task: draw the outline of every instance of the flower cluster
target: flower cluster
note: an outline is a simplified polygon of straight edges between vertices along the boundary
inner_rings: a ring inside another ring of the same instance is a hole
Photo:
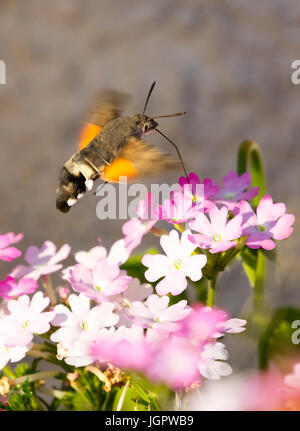
[[[110,364],[123,370],[141,372],[152,380],[164,383],[173,389],[185,388],[199,383],[204,379],[218,379],[231,373],[231,366],[227,363],[228,353],[221,339],[226,333],[238,333],[245,330],[246,321],[241,319],[231,319],[224,310],[202,304],[190,306],[187,300],[186,289],[202,279],[210,267],[209,279],[214,277],[213,256],[223,257],[233,249],[240,251],[239,245],[253,249],[262,248],[270,250],[277,246],[275,241],[285,239],[292,233],[293,215],[287,214],[284,203],[274,203],[269,195],[263,196],[255,210],[249,201],[259,193],[259,189],[251,186],[250,174],[237,175],[233,170],[224,177],[221,188],[211,179],[204,179],[202,183],[196,174],[180,178],[178,188],[162,205],[156,205],[152,196],[140,201],[137,208],[137,216],[123,224],[123,238],[114,243],[109,251],[100,243],[88,251],[81,251],[75,254],[75,264],[64,268],[61,262],[69,256],[70,248],[66,243],[58,251],[52,241],[46,241],[41,248],[30,246],[25,253],[25,265],[17,265],[0,284],[0,295],[3,299],[0,309],[0,369],[10,362],[20,361],[32,349],[34,336],[44,334],[57,346],[57,358],[72,366],[79,367],[95,364],[101,367]],[[163,253],[143,255],[140,266],[145,283],[127,273],[124,267],[132,252],[141,243],[143,236],[151,232],[160,236],[160,243]],[[10,233],[0,236],[0,259],[10,261],[20,256],[20,251],[10,245],[20,240],[23,236]],[[61,301],[58,305],[55,292],[50,293],[50,274],[60,271],[66,285],[56,290]],[[171,228],[169,232],[155,227],[160,220],[169,224]],[[40,279],[51,300],[38,291]]]

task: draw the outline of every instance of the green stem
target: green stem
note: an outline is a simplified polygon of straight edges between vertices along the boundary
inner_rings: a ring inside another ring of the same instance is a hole
[[[13,379],[15,378],[15,375],[9,367],[5,366],[4,366],[2,370],[5,375],[10,378]]]
[[[14,385],[23,384],[27,379],[30,383],[31,382],[38,380],[43,380],[49,378],[54,377],[60,372],[56,371],[44,371],[42,372],[35,373],[33,374],[29,374],[12,380],[11,384]]]
[[[207,296],[207,306],[211,307],[214,305],[215,297],[216,281],[216,277],[214,277],[209,280]]]
[[[256,208],[261,198],[266,192],[266,187],[264,171],[261,152],[258,145],[255,141],[247,140],[242,142],[239,149],[238,156],[237,170],[239,175],[241,175],[247,171],[248,164],[250,164],[250,169],[252,181],[252,186],[260,188],[259,193],[253,200],[253,204]]]

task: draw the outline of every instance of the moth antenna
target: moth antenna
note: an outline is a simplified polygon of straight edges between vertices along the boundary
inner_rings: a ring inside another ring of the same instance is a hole
[[[148,103],[149,100],[153,90],[156,84],[156,82],[154,81],[151,86],[147,96],[143,112],[143,114],[145,113]]]
[[[169,114],[165,115],[153,116],[150,118],[153,119],[161,118],[174,117],[181,116],[186,114],[186,112],[179,112],[181,113]]]
[[[185,174],[185,176],[189,184],[190,184],[189,178],[188,177],[187,172],[185,168],[184,163],[179,150],[176,144],[171,140],[162,132],[156,128],[154,130],[158,132],[161,135],[168,141],[173,145],[176,150],[182,166],[183,170]]]

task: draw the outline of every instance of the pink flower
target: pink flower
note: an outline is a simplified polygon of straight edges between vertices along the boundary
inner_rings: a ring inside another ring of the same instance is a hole
[[[118,320],[118,316],[113,313],[114,304],[109,303],[105,303],[97,306],[90,309],[90,300],[82,294],[79,295],[71,294],[68,301],[71,309],[71,311],[65,306],[60,304],[54,307],[54,312],[55,316],[50,324],[61,327],[50,336],[51,340],[55,342],[60,342],[65,349],[71,349],[76,341],[80,339],[88,339],[101,329],[106,327],[110,327],[116,324]]]
[[[202,213],[198,213],[196,220],[190,223],[190,228],[200,233],[189,236],[189,239],[199,246],[201,248],[209,249],[210,253],[217,253],[225,251],[235,246],[237,243],[236,239],[242,236],[242,216],[238,215],[227,222],[228,210],[225,206],[220,209],[214,207],[209,210],[209,221],[207,216]]]
[[[154,207],[155,206],[154,199],[149,192],[148,200],[140,200],[137,206],[136,210],[138,217],[132,218],[123,225],[122,231],[125,236],[124,240],[125,242],[125,246],[130,253],[140,244],[144,235],[148,233],[157,222],[157,216]]]
[[[164,337],[158,338],[148,337],[143,334],[142,329],[135,326],[131,328],[121,327],[104,341],[101,336],[90,344],[90,355],[94,360],[107,361],[122,369],[138,371],[143,373],[152,380],[166,384],[173,389],[183,389],[201,381],[205,378],[218,379],[231,373],[231,368],[225,361],[228,355],[224,345],[213,340],[223,334],[220,325],[229,322],[227,313],[222,310],[212,310],[211,308],[199,306],[189,310],[189,314],[180,320],[174,320],[178,327]],[[165,298],[158,298],[153,294],[149,299],[151,304],[152,317],[149,305],[145,308],[136,310],[142,324],[147,327],[149,323],[160,320],[159,316],[164,316],[165,321],[169,320],[168,313],[175,319],[185,310],[182,306],[182,301],[177,304],[179,308],[167,307],[168,303]]]
[[[292,225],[295,219],[294,215],[285,213],[286,208],[284,203],[278,203],[274,204],[270,195],[266,195],[261,198],[255,214],[255,213],[247,201],[241,201],[238,212],[243,216],[243,222],[242,226],[243,230],[243,235],[247,235],[247,241],[246,243],[249,248],[256,249],[261,247],[267,250],[273,250],[276,246],[273,240],[283,240],[290,236],[293,231]]]
[[[97,263],[96,267],[92,270],[87,269],[85,266],[79,264],[70,270],[70,282],[73,288],[76,292],[83,293],[90,298],[100,302],[108,301],[108,297],[118,294],[126,290],[131,279],[131,277],[127,276],[125,271],[121,270],[118,265],[109,265],[107,259],[100,259]]]
[[[164,200],[163,205],[159,206],[158,210],[159,218],[173,224],[185,223],[192,219],[194,219],[197,211],[203,210],[203,208],[200,204],[196,204],[191,198],[191,196],[189,192],[179,190],[172,193],[171,195],[171,199]]]
[[[46,332],[51,328],[49,322],[54,318],[54,312],[42,312],[49,304],[49,298],[42,296],[44,295],[40,292],[35,293],[30,301],[28,295],[23,295],[16,300],[12,300],[7,303],[7,307],[10,314],[6,315],[0,318],[0,337],[6,336],[5,344],[7,347],[24,346],[28,345],[32,340],[34,334],[42,334]]]
[[[170,292],[173,295],[179,295],[187,286],[187,282],[186,277],[188,277],[193,281],[201,280],[202,274],[202,269],[205,265],[207,261],[206,255],[191,255],[197,246],[190,241],[187,237],[192,233],[189,231],[184,231],[180,240],[177,230],[172,230],[169,235],[162,235],[160,241],[162,247],[166,255],[159,254],[153,255],[148,254],[143,257],[142,262],[148,269],[145,273],[146,279],[151,282],[156,281],[164,277],[156,286],[156,290],[159,295],[165,295]]]
[[[9,233],[2,235],[0,235],[0,260],[8,261],[10,262],[22,255],[21,251],[14,247],[10,247],[10,245],[15,243],[18,242],[23,239],[23,234],[21,234],[15,235],[14,233],[10,232]]]
[[[71,250],[70,246],[66,244],[59,249],[59,251],[56,251],[56,246],[50,241],[45,241],[43,245],[40,249],[36,246],[32,246],[28,248],[25,254],[25,260],[29,266],[20,265],[14,268],[10,275],[16,278],[25,277],[32,278],[36,280],[42,275],[49,274],[57,271],[62,268],[62,264],[57,263],[67,258]]]
[[[188,180],[183,176],[179,178],[179,183],[181,187],[185,194],[186,198],[193,202],[193,203],[197,205],[201,205],[201,209],[205,212],[215,204],[210,200],[219,192],[219,187],[216,182],[208,178],[205,178],[202,184],[199,177],[194,173],[190,173],[188,176]]]
[[[238,202],[242,200],[248,200],[252,199],[259,194],[259,187],[250,187],[251,183],[251,175],[247,172],[238,177],[237,171],[231,171],[222,179],[223,188],[214,196],[213,200],[218,204],[225,205],[229,210],[233,210],[234,208],[238,207]]]
[[[13,299],[22,295],[27,294],[34,293],[38,289],[38,285],[36,281],[30,278],[23,278],[18,281],[11,277],[12,276],[7,276],[5,280],[0,282],[0,297],[8,300]]]
[[[138,301],[133,302],[131,306],[128,310],[128,314],[134,318],[134,324],[146,328],[150,328],[158,332],[167,332],[175,331],[179,329],[177,322],[185,318],[189,314],[191,310],[187,305],[187,301],[183,300],[169,307],[169,297],[167,296],[160,297],[156,295],[150,295],[147,299],[145,303]]]
[[[186,388],[201,380],[201,378],[198,367],[200,356],[199,350],[182,338],[173,338],[163,342],[165,343],[155,350],[151,364],[146,370],[146,375],[151,379],[158,382],[163,382],[174,390]]]

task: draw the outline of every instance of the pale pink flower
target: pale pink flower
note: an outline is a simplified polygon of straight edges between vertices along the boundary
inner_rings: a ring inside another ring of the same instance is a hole
[[[127,312],[131,306],[134,301],[144,301],[147,297],[153,293],[153,287],[149,284],[141,284],[138,279],[133,278],[129,283],[125,291],[117,295],[109,297],[111,303],[112,301],[115,305],[116,312],[119,316],[118,326],[125,325],[131,325],[132,321],[129,317]]]
[[[25,346],[7,347],[5,344],[5,338],[0,338],[0,370],[10,362],[14,363],[19,361],[23,359],[26,355],[27,352],[31,349],[33,345],[31,343]]]
[[[245,331],[246,330],[245,326],[247,322],[247,321],[243,319],[233,318],[234,319],[229,319],[217,325],[221,332],[220,336],[223,336],[225,332],[226,333],[240,333]]]
[[[130,254],[125,245],[124,238],[115,242],[108,253],[105,247],[99,246],[94,247],[88,251],[80,251],[75,254],[75,261],[88,269],[92,270],[96,268],[98,261],[102,259],[107,258],[107,262],[111,265],[121,265],[128,259]],[[75,269],[74,265],[63,269],[62,274],[62,278],[70,282],[71,271]]]
[[[34,246],[30,246],[27,250],[25,254],[25,260],[29,266],[20,265],[14,268],[10,275],[16,278],[24,277],[36,279],[43,275],[52,273],[57,271],[62,268],[62,264],[59,264],[59,262],[67,258],[71,250],[70,246],[66,244],[57,251],[55,245],[50,241],[45,241],[41,248]]]
[[[272,250],[277,246],[273,240],[283,240],[290,236],[293,231],[292,225],[295,219],[294,215],[285,213],[286,208],[284,203],[278,203],[274,204],[270,195],[266,195],[261,198],[255,214],[255,213],[247,201],[242,201],[238,210],[238,213],[242,215],[243,219],[242,227],[243,229],[243,235],[247,236],[247,241],[246,243],[249,248],[256,249],[261,247],[267,250]]]
[[[201,359],[198,365],[199,370],[201,375],[207,379],[216,380],[223,376],[227,376],[232,373],[232,369],[230,365],[224,361],[228,359],[228,353],[223,343],[218,342],[216,343],[209,343],[204,346],[204,350],[201,354]]]
[[[15,280],[12,276],[7,276],[4,281],[0,281],[0,297],[8,300],[13,299],[22,295],[34,293],[38,288],[37,281],[30,278],[23,278],[19,280]]]
[[[190,223],[190,228],[200,233],[198,234],[189,235],[189,239],[201,248],[209,249],[210,253],[217,253],[225,251],[235,246],[237,243],[236,239],[240,238],[242,234],[242,216],[238,215],[227,222],[228,214],[228,210],[225,206],[220,209],[216,207],[211,208],[208,213],[209,214],[209,218],[202,213],[198,213],[196,219]]]
[[[285,376],[284,381],[287,386],[292,388],[300,392],[300,363],[296,363],[294,366],[293,371],[293,373]]]
[[[183,300],[173,305],[169,306],[169,297],[167,296],[160,297],[156,295],[150,295],[147,299],[145,303],[138,301],[133,302],[131,306],[128,310],[128,314],[134,318],[134,324],[146,328],[150,328],[158,332],[170,332],[178,330],[180,326],[176,323],[185,318],[190,313],[191,309],[187,305],[187,301]]]
[[[231,171],[227,174],[226,174],[222,181],[223,188],[212,198],[217,204],[224,205],[231,211],[238,206],[238,202],[242,200],[250,200],[257,196],[259,192],[259,187],[251,187],[251,175],[247,172],[239,176],[236,171]]]
[[[75,258],[76,262],[86,267],[86,268],[93,269],[96,267],[98,261],[103,258],[107,257],[107,251],[105,247],[101,246],[98,245],[89,250],[88,252],[84,251],[80,251],[76,253],[75,254]]]
[[[10,245],[18,242],[22,240],[23,238],[23,234],[21,234],[15,235],[14,233],[10,232],[0,236],[0,260],[8,261],[10,262],[17,258],[22,254],[20,250],[14,247],[10,247]]]
[[[87,334],[83,337],[79,337],[79,339],[75,340],[70,348],[66,352],[65,362],[70,365],[78,367],[86,366],[93,363],[97,360],[97,362],[107,362],[110,358],[108,357],[96,358],[93,352],[93,348],[97,342],[102,344],[105,343],[109,343],[114,336],[115,330],[114,326],[109,328],[102,328],[96,331],[92,331]]]
[[[140,200],[137,206],[136,211],[138,217],[132,218],[128,221],[122,226],[122,231],[125,236],[124,240],[125,242],[125,246],[130,253],[141,243],[143,236],[147,234],[152,228],[156,223],[158,219],[155,208],[155,204],[153,196],[149,192],[147,200]]]
[[[68,287],[64,286],[60,286],[56,289],[59,296],[62,300],[64,302],[66,302],[68,298],[71,293],[70,289]]]
[[[73,294],[69,296],[68,300],[71,310],[61,304],[54,307],[55,316],[50,324],[61,327],[50,336],[51,340],[55,342],[60,342],[65,349],[71,349],[75,341],[81,339],[93,336],[93,334],[103,328],[114,326],[118,320],[118,316],[113,311],[114,305],[111,303],[105,303],[94,307],[90,310],[90,299],[81,293],[79,296]]]
[[[146,279],[151,282],[156,281],[164,277],[156,286],[156,290],[159,295],[165,295],[170,292],[173,295],[179,295],[187,286],[187,282],[186,277],[188,277],[193,281],[201,280],[202,274],[202,269],[205,265],[207,261],[206,255],[191,255],[197,246],[191,242],[187,237],[192,233],[187,230],[182,235],[180,240],[177,230],[172,230],[169,235],[161,235],[160,243],[166,255],[159,254],[153,255],[148,254],[143,257],[142,262],[148,269],[145,273]]]
[[[196,204],[191,198],[189,191],[183,190],[185,191],[179,190],[171,193],[171,198],[164,200],[163,204],[158,207],[158,212],[159,218],[173,224],[185,223],[195,218],[197,211],[203,210],[203,206],[199,203]]]
[[[43,296],[42,292],[37,292],[32,296],[31,302],[28,295],[21,296],[16,300],[12,300],[7,303],[7,307],[9,314],[5,315],[0,318],[0,337],[6,336],[5,345],[8,347],[25,346],[32,341],[34,334],[42,334],[46,332],[51,328],[49,322],[54,318],[54,312],[42,312],[49,304],[49,298]]]
[[[120,269],[118,265],[109,265],[107,259],[99,259],[96,266],[93,270],[90,270],[84,266],[79,264],[70,270],[70,282],[73,289],[77,292],[82,292],[88,297],[96,301],[101,302],[108,301],[108,297],[118,294],[126,290],[131,279],[131,277],[127,276],[125,271]]]

